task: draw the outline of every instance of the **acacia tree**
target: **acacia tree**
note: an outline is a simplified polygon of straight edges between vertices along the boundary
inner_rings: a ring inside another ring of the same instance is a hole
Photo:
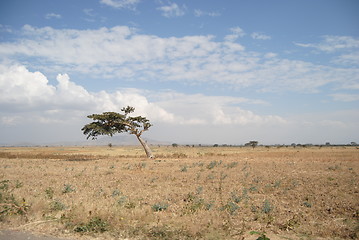
[[[258,141],[251,141],[250,140],[249,145],[252,146],[253,149],[258,145]]]
[[[112,136],[117,133],[127,132],[135,135],[143,147],[145,151],[148,158],[154,158],[151,150],[144,140],[141,137],[142,133],[148,130],[152,125],[147,118],[141,116],[133,117],[129,116],[129,114],[134,112],[135,108],[130,106],[128,106],[121,109],[124,114],[113,112],[105,112],[101,114],[93,114],[86,117],[94,120],[94,122],[87,124],[81,129],[88,139],[92,136],[92,139],[96,139],[98,135],[107,135]]]

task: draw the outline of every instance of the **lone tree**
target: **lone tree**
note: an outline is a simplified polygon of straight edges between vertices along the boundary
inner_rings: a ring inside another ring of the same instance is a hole
[[[253,149],[258,145],[258,141],[251,141],[247,143],[246,142],[245,146],[251,146]]]
[[[135,135],[143,147],[145,151],[148,158],[154,158],[151,150],[144,140],[141,137],[142,133],[148,130],[152,125],[147,118],[141,116],[133,117],[129,116],[129,114],[134,112],[135,108],[130,106],[128,106],[121,109],[124,114],[113,112],[105,112],[101,114],[93,114],[86,117],[94,120],[94,122],[87,124],[81,129],[86,136],[88,140],[91,136],[93,140],[99,135],[107,135],[112,136],[117,133],[127,132]]]

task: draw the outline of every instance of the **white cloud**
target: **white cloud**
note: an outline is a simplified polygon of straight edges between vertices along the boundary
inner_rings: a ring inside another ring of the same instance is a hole
[[[131,105],[137,108],[140,113],[148,115],[159,121],[171,121],[172,115],[155,105],[149,103],[145,97],[132,91],[117,91],[113,93],[108,93],[104,91],[92,93],[83,88],[83,87],[72,82],[67,74],[59,74],[56,79],[58,83],[56,86],[50,85],[48,80],[41,72],[30,72],[26,67],[19,65],[9,65],[0,64],[0,105],[3,111],[12,113],[31,112],[33,113],[37,111],[43,118],[42,113],[45,112],[55,117],[59,117],[56,113],[60,113],[65,111],[76,111],[81,113],[95,111],[119,111],[124,106]],[[66,117],[66,115],[61,117],[60,118]]]
[[[18,116],[3,116],[5,117],[0,117],[0,125],[2,124],[6,126],[16,125],[20,122],[21,118]]]
[[[274,52],[270,52],[264,55],[265,58],[272,58],[277,57],[277,54],[273,53]]]
[[[175,17],[179,17],[185,15],[186,10],[186,6],[184,5],[181,7],[176,4],[177,3],[172,3],[172,4],[165,6],[158,7],[157,9],[161,11],[163,16],[167,17],[168,18]]]
[[[92,17],[96,16],[96,14],[95,14],[93,9],[85,8],[87,9],[83,9],[83,11],[87,16]]]
[[[337,94],[333,94],[329,95],[332,96],[335,101],[348,102],[359,101],[359,94],[353,94],[339,93],[335,93]]]
[[[136,107],[136,113],[145,115],[156,122],[176,123],[185,125],[212,124],[238,124],[242,125],[251,124],[284,123],[286,121],[278,116],[259,116],[250,111],[242,109],[236,105],[243,103],[260,104],[267,104],[259,100],[252,100],[238,97],[206,96],[201,94],[189,95],[172,92],[146,92],[136,89],[126,89],[118,90],[113,93],[109,93],[104,91],[96,92],[89,92],[83,87],[72,82],[67,74],[59,74],[56,79],[58,83],[56,86],[50,85],[46,77],[41,72],[31,72],[23,66],[19,65],[12,66],[0,65],[1,69],[0,82],[0,105],[10,113],[16,114],[28,111],[33,113],[36,112],[39,119],[44,122],[55,122],[65,118],[68,114],[66,112],[75,112],[84,114],[86,112],[119,111],[124,106],[130,105]],[[17,116],[2,116],[2,122],[8,124],[16,122]],[[148,101],[150,97],[153,101]],[[191,106],[190,110],[187,106]]]
[[[172,92],[163,92],[161,93],[156,93],[155,101],[158,105],[175,113],[177,122],[181,124],[210,125],[246,125],[250,124],[261,125],[285,123],[286,120],[278,116],[261,116],[256,114],[251,111],[242,109],[238,105],[245,103],[248,104],[268,104],[260,100],[255,100],[238,97],[218,96],[208,96],[201,94],[195,94],[191,95]]]
[[[255,32],[251,34],[251,36],[253,39],[260,40],[269,40],[272,38],[269,36],[261,33]]]
[[[49,13],[45,15],[45,18],[48,19],[54,19],[52,18],[59,19],[63,17],[59,14],[51,13]]]
[[[338,88],[359,88],[359,77],[357,68],[340,68],[333,66],[318,65],[310,62],[280,58],[277,54],[271,52],[265,53],[247,51],[243,45],[232,41],[216,41],[214,36],[191,36],[164,38],[152,35],[138,34],[135,29],[124,26],[118,26],[111,28],[103,28],[92,30],[55,29],[50,27],[38,28],[27,25],[22,28],[22,37],[17,41],[0,43],[0,55],[4,58],[31,57],[29,64],[44,72],[51,72],[55,74],[59,72],[66,72],[70,74],[87,74],[94,78],[104,78],[121,79],[129,81],[152,81],[156,83],[163,81],[176,81],[182,84],[204,84],[216,86],[220,85],[233,89],[251,88],[260,91],[277,91],[317,92],[319,88],[332,83]],[[231,29],[236,38],[246,34],[239,27]],[[230,36],[226,40],[234,40]]]
[[[83,19],[88,22],[105,22],[107,21],[107,17],[102,16],[98,14],[97,13],[94,9],[88,8],[83,9],[83,11],[85,15],[82,19]]]
[[[0,64],[0,128],[3,137],[6,136],[6,140],[15,139],[26,141],[40,140],[44,143],[64,139],[84,139],[79,129],[89,120],[85,117],[92,113],[97,113],[105,111],[114,111],[119,112],[123,106],[131,105],[136,108],[136,114],[148,117],[155,126],[146,136],[157,139],[176,142],[220,143],[241,144],[250,140],[258,140],[262,143],[278,143],[282,141],[307,142],[319,143],[341,141],[356,141],[357,123],[359,115],[358,110],[327,113],[319,113],[306,116],[293,116],[286,118],[276,115],[264,115],[242,107],[269,104],[261,100],[226,96],[209,96],[201,94],[187,94],[171,91],[146,91],[139,89],[122,89],[111,92],[104,91],[92,92],[70,80],[70,76],[66,74],[58,74],[55,85],[50,84],[46,76],[40,72],[29,71],[24,65]]]
[[[13,33],[13,32],[12,28],[8,25],[6,25],[0,24],[0,32]]]
[[[347,54],[343,54],[333,59],[332,62],[336,64],[347,65],[359,65],[359,51],[355,51]]]
[[[199,9],[195,9],[194,11],[194,15],[197,17],[209,16],[210,17],[217,17],[222,15],[218,12],[211,12],[203,11]]]
[[[231,34],[225,36],[225,41],[233,42],[234,41],[241,37],[245,36],[246,34],[243,29],[242,29],[239,27],[234,27],[230,29],[231,33]]]
[[[100,3],[107,5],[111,7],[117,8],[120,9],[126,8],[127,9],[135,10],[137,5],[141,0],[100,0]]]
[[[40,107],[44,101],[51,98],[54,95],[55,89],[54,87],[48,85],[48,80],[42,73],[38,72],[31,72],[27,70],[24,66],[18,65],[8,66],[0,65],[0,104],[2,108],[7,110],[14,109],[20,109],[24,111],[34,108]]]
[[[329,127],[340,128],[345,128],[346,126],[346,124],[344,122],[335,120],[322,120],[321,122],[320,120],[320,125]]]
[[[324,36],[322,42],[318,43],[295,43],[297,46],[304,47],[314,48],[321,51],[328,52],[334,52],[339,50],[352,49],[359,48],[359,39],[349,36]]]

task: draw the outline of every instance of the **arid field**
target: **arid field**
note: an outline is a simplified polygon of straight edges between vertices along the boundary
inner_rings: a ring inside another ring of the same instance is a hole
[[[0,229],[10,229],[25,230],[73,239],[263,239],[359,239],[359,150],[355,147],[310,147],[306,148],[278,147],[192,147],[152,146],[156,159],[147,159],[141,146],[131,147],[66,147],[0,148]]]

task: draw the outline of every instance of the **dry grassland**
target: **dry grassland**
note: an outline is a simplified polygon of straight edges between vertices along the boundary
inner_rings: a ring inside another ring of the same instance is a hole
[[[126,239],[262,239],[266,236],[271,239],[357,239],[359,228],[359,150],[354,147],[292,148],[285,148],[193,147],[157,147],[153,149],[157,159],[147,160],[141,147],[69,147],[49,148],[0,148],[0,228],[5,229],[18,229],[51,234],[70,238]]]

